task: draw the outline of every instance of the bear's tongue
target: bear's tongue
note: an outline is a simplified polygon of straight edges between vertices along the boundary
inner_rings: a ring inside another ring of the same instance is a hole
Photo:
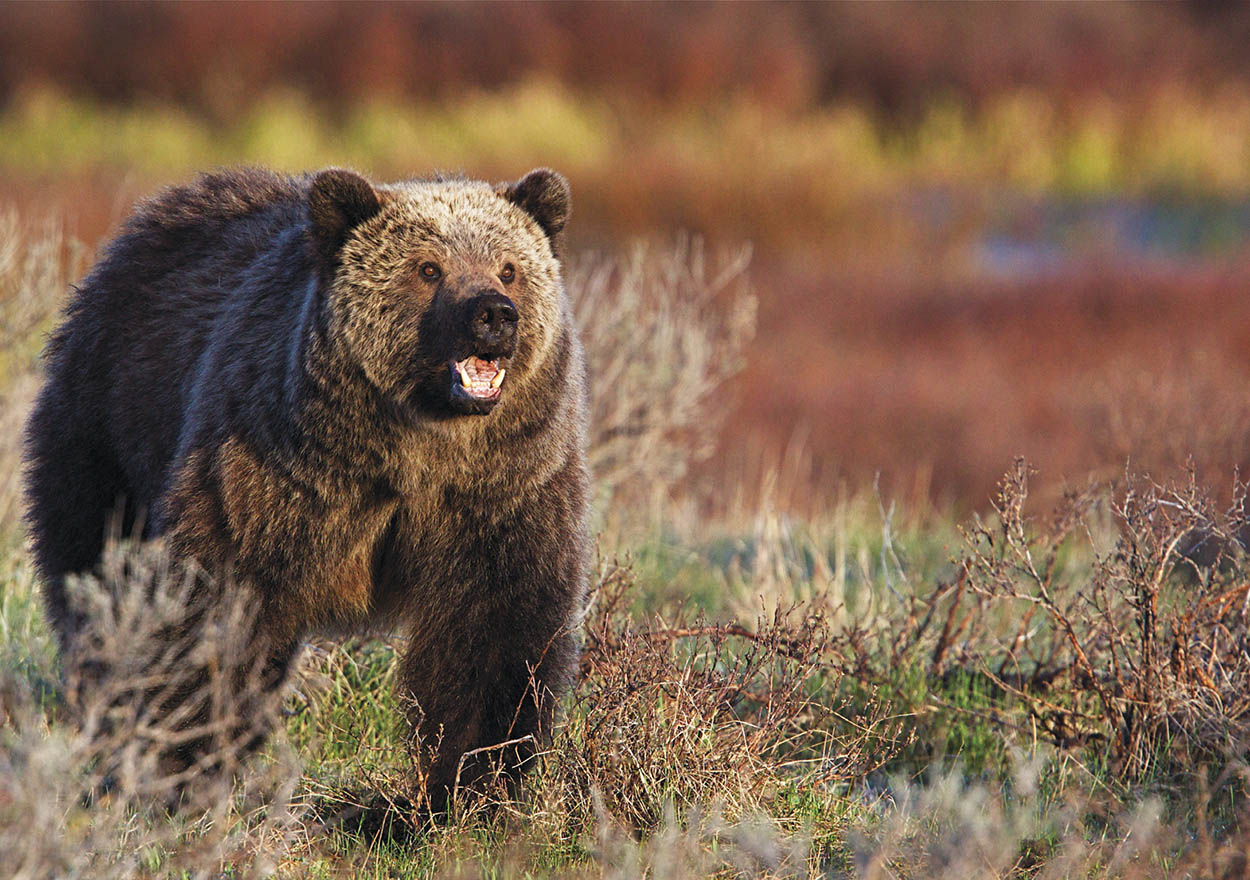
[[[492,398],[500,393],[500,387],[504,379],[506,371],[498,367],[498,361],[487,361],[473,355],[461,361],[456,362],[456,368],[462,385],[470,395],[480,398]]]

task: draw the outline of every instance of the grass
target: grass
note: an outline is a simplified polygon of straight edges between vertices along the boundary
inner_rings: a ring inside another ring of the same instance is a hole
[[[753,310],[741,254],[715,255],[688,240],[666,250],[586,257],[569,272],[594,374],[620,377],[597,393],[594,432],[602,532],[580,680],[555,737],[520,789],[458,803],[440,823],[416,823],[404,797],[412,781],[401,714],[391,693],[397,640],[312,643],[282,709],[280,736],[230,782],[191,787],[172,814],[162,806],[173,791],[146,745],[161,733],[141,717],[110,714],[103,744],[58,717],[59,694],[77,683],[59,670],[21,539],[13,481],[0,490],[0,844],[15,877],[286,877],[581,876],[1085,877],[1235,876],[1245,867],[1246,745],[1250,732],[1245,489],[1125,479],[1072,493],[1050,508],[1030,500],[1028,466],[1012,464],[991,510],[965,518],[929,508],[910,515],[867,488],[803,518],[788,514],[783,480],[739,492],[710,519],[679,480],[707,446],[705,413],[751,335]],[[37,343],[81,265],[79,251],[52,231],[9,218],[10,250],[0,253],[4,423],[0,454],[8,475],[17,472],[20,420],[38,383]],[[159,620],[159,603],[120,603],[101,639],[117,668]],[[133,599],[151,582],[178,584],[140,552],[106,571],[106,590]],[[677,390],[668,376],[721,352],[722,371]],[[651,335],[642,353],[629,327],[676,325],[681,332]],[[627,434],[648,453],[632,464],[618,439]],[[225,608],[223,650],[241,638]],[[712,299],[738,304],[727,311],[685,307]],[[630,371],[643,356],[651,371]]]
[[[486,804],[465,804],[437,826],[411,826],[401,800],[408,768],[401,716],[389,690],[396,658],[393,641],[317,642],[309,648],[295,692],[286,702],[285,732],[225,800],[231,809],[168,833],[175,820],[128,805],[125,816],[152,855],[130,873],[109,858],[108,833],[123,834],[120,818],[79,843],[123,876],[213,876],[226,864],[238,877],[269,862],[279,877],[578,876],[830,875],[863,877],[1179,876],[1232,866],[1242,844],[1245,769],[1238,752],[1246,724],[1235,693],[1224,692],[1222,704],[1196,703],[1178,666],[1159,665],[1162,704],[1140,721],[1125,720],[1124,705],[1146,706],[1137,696],[1098,711],[1097,685],[1038,664],[1033,684],[1002,669],[1025,670],[1023,653],[1000,634],[1015,631],[1016,617],[954,603],[940,573],[917,563],[932,533],[919,529],[914,544],[866,518],[862,534],[877,532],[869,553],[899,558],[869,576],[877,607],[838,624],[832,583],[787,585],[809,597],[788,613],[744,619],[721,606],[718,624],[665,593],[664,577],[604,562],[586,631],[583,676],[555,741],[520,791]],[[9,704],[53,670],[29,577],[4,582],[6,707],[11,714],[3,733],[14,757],[72,734],[33,703]],[[1075,604],[1103,578],[1089,550],[1077,547],[1052,583],[1055,595]],[[1102,686],[1115,676],[1096,619],[1075,626]],[[943,631],[917,612],[971,611],[967,632],[937,661]],[[1228,591],[1195,589],[1178,559],[1169,599],[1192,611]],[[261,821],[257,776],[274,789],[291,788],[280,830]],[[8,786],[32,794],[32,766],[23,760],[0,768]],[[1016,547],[987,557],[973,534],[968,546],[950,548],[963,564],[1012,558]],[[83,809],[60,799],[42,821],[87,822]],[[720,547],[695,544],[687,550],[714,571]],[[1211,669],[1237,658],[1236,647],[1207,655]],[[58,763],[59,791],[73,791],[75,772]],[[1009,514],[984,521],[995,535],[1011,531]],[[1036,552],[1042,530],[1031,520],[1022,533]],[[1233,616],[1221,614],[1235,645],[1245,644]],[[0,825],[26,825],[0,805]],[[1032,648],[1047,645],[1046,628],[1038,627]],[[196,850],[190,842],[218,839],[219,846]],[[1227,559],[1203,568],[1208,572],[1241,563]],[[1183,727],[1168,722],[1177,712],[1190,713]],[[1235,567],[1216,580],[1241,583]],[[975,579],[970,594],[995,585]],[[767,589],[786,589],[770,574]],[[1204,626],[1199,644],[1219,629]]]

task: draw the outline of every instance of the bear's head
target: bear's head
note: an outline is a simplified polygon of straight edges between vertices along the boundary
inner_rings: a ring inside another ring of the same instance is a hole
[[[480,181],[440,178],[376,186],[352,171],[333,169],[315,175],[308,190],[309,229],[330,337],[343,345],[371,383],[388,396],[430,418],[488,413],[533,377],[552,348],[567,316],[558,257],[558,243],[569,213],[570,195],[566,178],[551,170],[538,168],[514,183],[492,186]]]

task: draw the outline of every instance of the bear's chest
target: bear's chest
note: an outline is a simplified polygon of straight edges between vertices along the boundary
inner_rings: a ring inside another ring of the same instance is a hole
[[[176,492],[185,498],[178,517],[185,532],[189,515],[204,522],[190,530],[202,535],[215,532],[221,535],[216,553],[192,552],[204,562],[228,566],[234,576],[245,579],[259,588],[266,605],[280,618],[315,626],[330,620],[347,621],[367,616],[373,586],[376,548],[400,502],[396,494],[376,483],[327,482],[297,467],[285,467],[274,457],[263,457],[246,444],[231,439],[211,455],[192,455],[187,464],[190,479],[179,481],[182,487],[196,491]]]

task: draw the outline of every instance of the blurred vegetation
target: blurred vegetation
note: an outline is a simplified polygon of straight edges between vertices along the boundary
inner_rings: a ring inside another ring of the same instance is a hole
[[[745,352],[746,368],[722,393],[712,459],[686,476],[715,483],[730,471],[759,491],[768,472],[785,475],[788,497],[816,509],[844,486],[880,485],[902,498],[975,507],[988,499],[1005,464],[1019,453],[1040,464],[1050,496],[1091,471],[1112,476],[1130,459],[1144,472],[1173,473],[1190,459],[1217,482],[1250,463],[1244,438],[1250,411],[1237,392],[1250,374],[1245,291],[1250,262],[1250,13],[1238,4],[758,4],[148,4],[0,5],[0,199],[31,217],[53,214],[90,246],[100,241],[140,197],[209,166],[252,162],[294,171],[342,163],[390,180],[443,168],[499,181],[545,163],[570,175],[575,193],[572,252],[618,252],[640,237],[662,247],[691,232],[714,250],[752,246],[759,330]]]
[[[1060,104],[1097,95],[1118,103],[1183,82],[1201,90],[1244,86],[1250,74],[1244,47],[1250,34],[1250,13],[1237,3],[1019,5],[1007,8],[929,4],[675,3],[639,5],[628,3],[294,3],[98,4],[80,1],[45,7],[7,3],[0,14],[0,102],[40,84],[114,104],[154,101],[222,121],[236,120],[276,87],[297,92],[337,113],[376,97],[405,101],[456,101],[471,91],[497,91],[536,77],[576,85],[578,92],[695,108],[730,95],[786,113],[850,101],[902,118],[925,114],[934,99],[955,97],[976,106],[1005,92],[1033,90]]]
[[[1250,98],[1229,92],[1212,99],[1174,92],[1119,106],[1097,100],[1062,111],[1041,95],[1023,92],[987,99],[980,108],[936,103],[905,129],[868,107],[847,103],[790,115],[730,98],[695,111],[658,107],[633,111],[546,80],[437,105],[376,100],[335,115],[295,93],[269,94],[229,126],[167,105],[114,106],[46,91],[27,93],[0,115],[0,199],[62,215],[76,234],[93,241],[155,187],[214,165],[251,161],[292,170],[344,163],[390,179],[441,168],[502,180],[537,164],[551,164],[572,176],[575,195],[574,250],[611,250],[635,235],[664,241],[682,229],[700,232],[713,247],[752,242],[760,331],[747,352],[747,370],[723,398],[730,432],[719,439],[713,470],[759,470],[783,457],[816,501],[842,484],[881,477],[892,491],[975,504],[987,496],[1004,461],[1026,453],[1056,479],[1121,469],[1129,456],[1145,470],[1183,466],[1187,457],[1222,474],[1250,465],[1242,438],[1250,413],[1232,391],[1250,372],[1242,293],[1250,261]],[[1227,405],[1217,425],[1200,416],[1217,400]],[[1152,411],[1169,426],[1160,433],[1145,416]],[[816,367],[796,371],[799,352]]]
[[[884,209],[897,211],[899,196],[929,190],[1074,197],[1242,198],[1250,194],[1250,92],[1230,89],[1210,96],[1178,89],[1117,104],[1095,97],[1060,107],[1042,93],[1024,90],[999,95],[974,108],[954,100],[937,101],[904,125],[865,103],[841,102],[795,114],[743,99],[714,99],[699,109],[603,100],[552,80],[532,80],[498,92],[471,92],[444,103],[415,103],[372,97],[336,114],[291,90],[265,93],[228,126],[169,104],[112,105],[46,88],[22,93],[0,115],[0,174],[10,180],[129,174],[148,182],[182,177],[205,167],[249,161],[293,172],[334,163],[354,165],[387,177],[435,168],[498,176],[541,159],[562,168],[580,184],[593,230],[601,235],[681,228],[748,237],[772,251],[786,253],[826,244],[857,218],[884,222]]]

